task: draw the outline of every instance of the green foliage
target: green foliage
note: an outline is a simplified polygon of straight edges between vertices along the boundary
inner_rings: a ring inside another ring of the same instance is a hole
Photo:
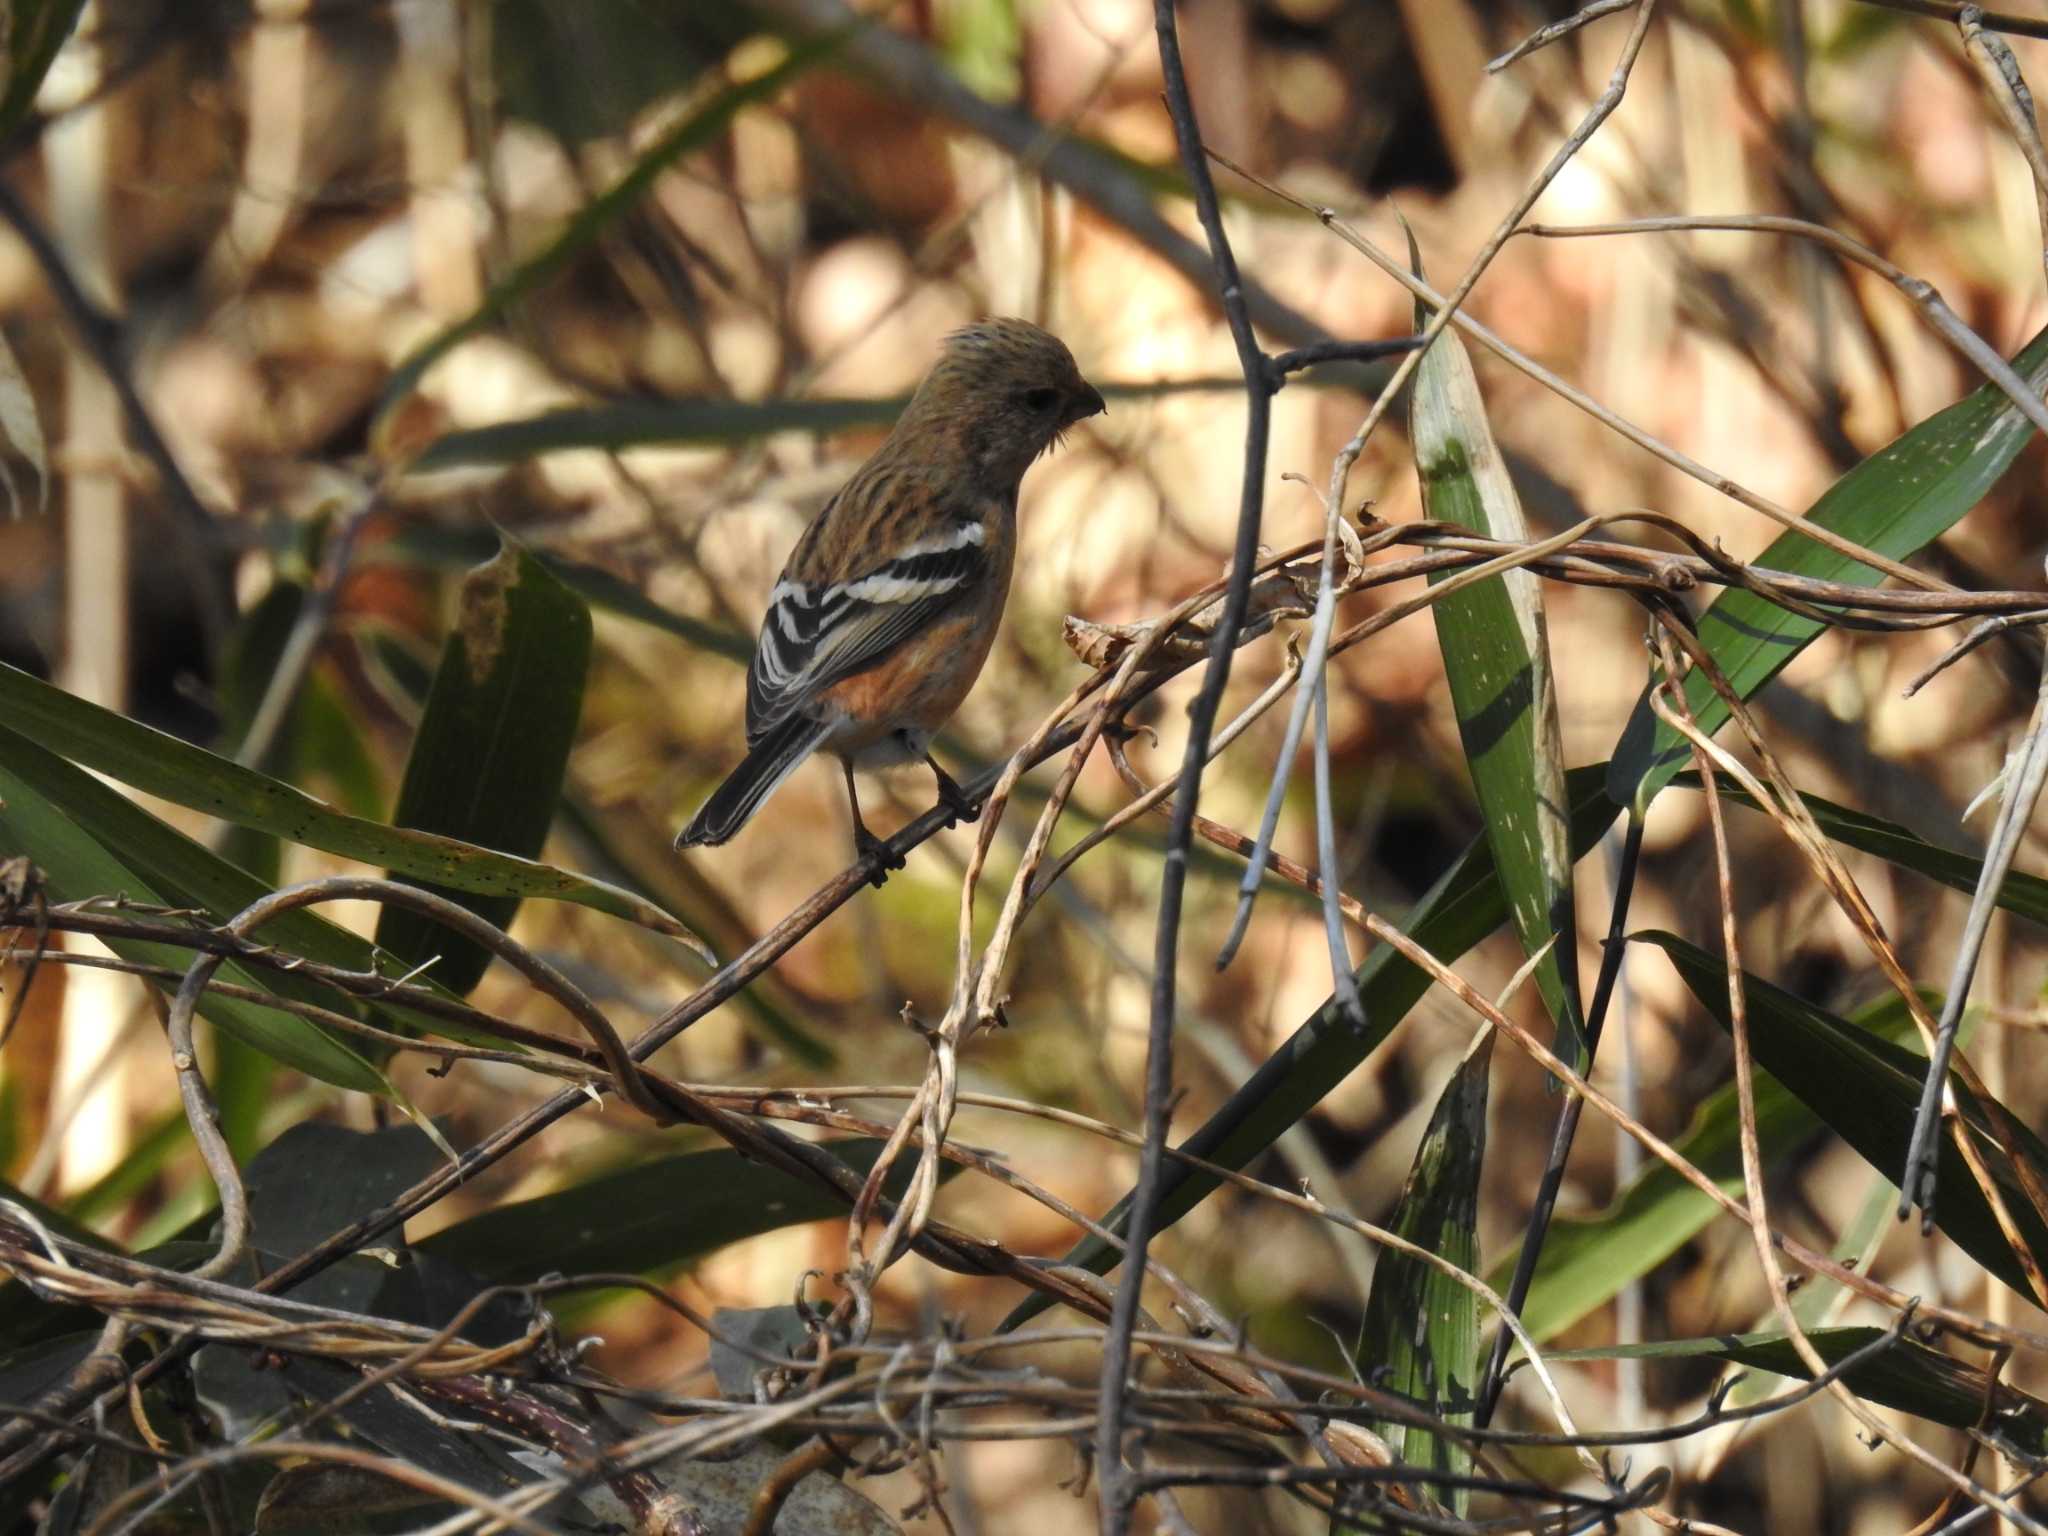
[[[1472,1423],[1478,1370],[1479,1300],[1470,1286],[1403,1250],[1386,1248],[1375,1266],[1358,1355],[1360,1375],[1449,1425]],[[1478,1268],[1478,1203],[1486,1140],[1487,1103],[1494,1034],[1489,1029],[1477,1038],[1440,1095],[1389,1226],[1396,1235],[1471,1274]],[[1377,1427],[1400,1462],[1461,1478],[1472,1470],[1471,1455],[1460,1442],[1419,1426],[1386,1421]],[[1470,1489],[1424,1483],[1421,1490],[1462,1517],[1470,1506]]]
[[[4,56],[0,56],[0,65],[4,65],[5,88],[0,90],[0,144],[8,143],[23,123],[60,48],[72,32],[84,7],[84,0],[8,0]]]
[[[1961,401],[1918,424],[1843,475],[1809,510],[1806,520],[1894,560],[1906,558],[1924,548],[1968,513],[2001,477],[2034,432],[2032,426],[2002,390],[1989,382]],[[1788,664],[1825,628],[1819,620],[1793,613],[1745,590],[1729,590],[1720,595],[1699,621],[1698,635],[1740,697],[1748,698]],[[1691,750],[1674,729],[1654,717],[1646,697],[1637,704],[1611,761],[1608,791],[1617,804],[1646,803],[1688,762]],[[1768,569],[1839,582],[1871,583],[1880,576],[1876,570],[1792,530],[1774,540],[1754,562]],[[1696,672],[1686,680],[1686,702],[1700,729],[1710,735],[1729,719],[1728,710],[1705,676]],[[2036,391],[2048,386],[2048,330],[2042,331],[2011,362]]]
[[[586,606],[519,546],[508,542],[495,560],[472,571],[462,585],[457,620],[447,639],[414,742],[393,820],[395,825],[504,850],[522,859],[538,856],[555,813],[581,710],[591,646],[591,622]],[[432,963],[436,980],[458,994],[471,991],[491,960],[485,948],[408,909],[388,905],[379,921],[378,945],[414,967]],[[496,926],[508,927],[519,903],[516,893],[487,894],[428,884]]]
[[[1754,1058],[1880,1173],[1902,1167],[1926,1068],[1924,1056],[1859,1029],[1796,996],[1745,972],[1743,979]],[[1976,1147],[2036,1264],[2048,1264],[2048,1217],[2029,1199],[2028,1184],[2048,1188],[2048,1148],[2008,1112],[2002,1130],[1979,1100],[1952,1075],[1950,1086]],[[2029,1300],[2033,1297],[2021,1262],[2003,1232],[1998,1218],[1953,1140],[1945,1137],[1940,1144],[1940,1205],[1932,1215],[1936,1226],[1986,1269]],[[1672,935],[1654,932],[1639,937],[1664,949],[1700,1003],[1724,1028],[1729,1027],[1728,973],[1722,962]]]
[[[1669,1258],[1722,1213],[1718,1205],[1665,1162],[1652,1159],[1606,1209],[1593,1216],[1553,1220],[1520,1318],[1538,1342],[1561,1333]],[[1675,1151],[1735,1196],[1743,1189],[1736,1087],[1731,1082],[1715,1090],[1698,1108],[1686,1133],[1675,1142]],[[1757,1072],[1754,1087],[1756,1129],[1764,1168],[1771,1171],[1799,1146],[1828,1129],[1821,1117],[1766,1072]],[[1900,1043],[1912,1035],[1911,1016],[1902,1001],[1890,997],[1850,1018],[1852,1026]],[[1506,1291],[1520,1248],[1499,1255],[1487,1278],[1498,1290]]]
[[[688,935],[682,924],[646,899],[531,860],[440,834],[384,825],[339,812],[290,785],[70,695],[15,668],[0,663],[0,714],[42,747],[148,793],[238,825],[366,863],[383,864],[398,875],[469,893],[512,899],[528,895],[571,901],[680,937]],[[8,761],[7,743],[0,739],[0,766]],[[528,658],[526,665],[546,670],[545,659]],[[466,760],[469,745],[451,747]]]
[[[1539,578],[1516,569],[1440,599],[1432,608],[1462,742],[1498,873],[1525,953],[1538,957],[1535,978],[1555,1025],[1559,1057],[1583,1070],[1590,1064],[1577,971],[1573,869],[1556,685]],[[1447,328],[1431,346],[1417,369],[1410,419],[1426,515],[1502,541],[1526,542],[1529,527],[1488,423],[1483,398],[1459,336]]]

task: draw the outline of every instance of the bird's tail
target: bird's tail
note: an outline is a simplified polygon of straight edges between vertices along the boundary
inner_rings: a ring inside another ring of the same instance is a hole
[[[724,843],[737,833],[762,803],[829,734],[832,722],[796,715],[774,727],[751,746],[746,757],[711,796],[675,840],[675,849]]]

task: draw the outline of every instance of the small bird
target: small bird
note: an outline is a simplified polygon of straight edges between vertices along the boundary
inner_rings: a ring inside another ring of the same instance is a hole
[[[675,839],[677,849],[727,842],[808,755],[822,748],[840,757],[852,813],[857,856],[877,860],[876,884],[883,878],[883,847],[861,818],[852,770],[924,761],[936,775],[940,801],[958,818],[972,819],[977,808],[927,751],[932,737],[965,698],[989,654],[1011,586],[1018,490],[1025,471],[1075,423],[1106,410],[1101,394],[1084,380],[1065,344],[1022,319],[990,319],[955,331],[884,443],[809,523],[772,590],[749,671],[746,706],[747,755]]]

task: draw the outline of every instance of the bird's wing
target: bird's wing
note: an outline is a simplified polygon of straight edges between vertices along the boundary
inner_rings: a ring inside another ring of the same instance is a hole
[[[772,593],[749,674],[747,709],[749,742],[754,742],[816,698],[822,690],[873,665],[947,609],[962,601],[988,573],[984,526],[978,522],[960,522],[899,549],[893,556],[858,576],[829,582],[800,580],[802,546]]]

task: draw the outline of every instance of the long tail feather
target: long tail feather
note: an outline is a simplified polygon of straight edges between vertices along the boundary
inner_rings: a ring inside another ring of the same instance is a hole
[[[817,747],[831,730],[831,723],[797,715],[776,726],[751,747],[746,757],[704,804],[675,840],[675,848],[722,844],[736,834],[758,808]]]

